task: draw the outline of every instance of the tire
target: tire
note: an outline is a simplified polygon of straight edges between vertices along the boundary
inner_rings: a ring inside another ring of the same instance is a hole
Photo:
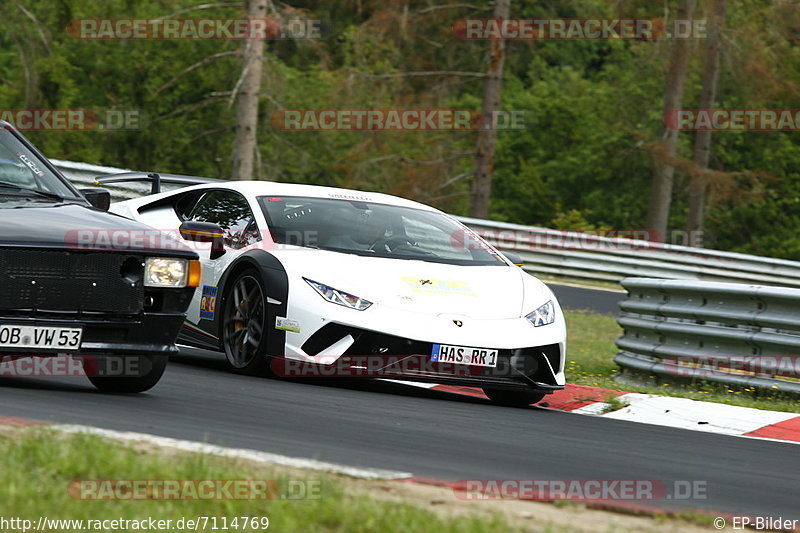
[[[147,391],[157,384],[163,375],[168,361],[168,356],[160,354],[125,356],[125,366],[139,373],[135,376],[108,376],[110,367],[108,360],[100,359],[93,365],[95,368],[87,372],[87,377],[96,388],[105,393],[137,393]]]
[[[270,375],[269,362],[265,353],[267,329],[266,325],[267,311],[266,292],[263,280],[256,270],[248,269],[237,276],[226,290],[226,295],[223,307],[221,338],[225,355],[231,369],[234,373],[246,375]]]
[[[546,394],[532,391],[512,391],[484,388],[483,391],[493,402],[501,405],[519,407],[523,407],[540,402]]]

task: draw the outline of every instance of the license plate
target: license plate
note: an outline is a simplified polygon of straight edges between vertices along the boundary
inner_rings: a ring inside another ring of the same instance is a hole
[[[435,362],[460,364],[487,367],[497,367],[497,362],[498,350],[439,344],[434,344],[432,351],[431,360]]]
[[[70,350],[78,350],[81,344],[82,328],[74,328],[39,326],[13,325],[1,325],[0,330],[0,347],[27,348]]]

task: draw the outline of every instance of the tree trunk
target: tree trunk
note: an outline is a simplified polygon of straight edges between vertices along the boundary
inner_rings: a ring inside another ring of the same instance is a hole
[[[726,0],[713,0],[706,59],[700,105],[700,109],[709,109],[713,108],[717,90],[717,84],[722,43],[721,34],[726,14]],[[702,246],[702,235],[704,230],[707,183],[702,175],[695,175],[689,185],[687,228],[690,246]],[[708,169],[712,143],[712,129],[696,132],[693,159],[700,169]]]
[[[245,43],[243,70],[238,85],[240,86],[237,96],[236,131],[232,157],[232,170],[231,179],[236,180],[253,180],[254,160],[255,152],[257,148],[257,126],[259,98],[261,87],[262,62],[264,43],[263,39],[247,39]],[[247,0],[248,18],[265,18],[267,11],[267,0]]]
[[[647,222],[647,227],[652,231],[651,240],[663,241],[666,235],[673,187],[674,171],[673,161],[677,152],[679,130],[667,128],[665,123],[662,132],[662,149],[656,154]],[[682,105],[691,41],[684,38],[675,38],[672,48],[664,96],[664,118],[672,110],[680,109]],[[696,0],[681,0],[677,14],[677,20],[692,20]]]
[[[472,182],[470,216],[478,218],[487,218],[489,213],[489,204],[491,193],[491,184],[497,132],[490,119],[500,107],[502,82],[505,53],[505,41],[501,39],[494,39],[489,41],[489,48],[487,58],[486,77],[484,81],[482,115],[484,120],[478,134],[477,151],[474,176]],[[495,0],[493,18],[509,19],[510,7],[510,0]]]

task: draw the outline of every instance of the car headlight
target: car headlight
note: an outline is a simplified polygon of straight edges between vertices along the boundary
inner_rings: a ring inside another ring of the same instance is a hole
[[[556,313],[555,312],[555,306],[552,299],[524,317],[536,327],[552,324],[555,320]]]
[[[336,289],[321,283],[306,278],[302,278],[319,294],[327,301],[353,309],[361,311],[365,310],[371,306],[372,302],[363,299],[353,295]]]
[[[189,285],[190,271],[195,269],[190,268],[190,261],[185,259],[149,257],[145,261],[144,287],[158,287],[181,288]]]

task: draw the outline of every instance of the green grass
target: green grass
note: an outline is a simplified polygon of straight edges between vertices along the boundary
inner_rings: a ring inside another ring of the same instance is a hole
[[[336,477],[308,473],[305,480],[321,480],[320,498],[301,500],[243,501],[90,501],[72,498],[67,490],[71,481],[78,479],[153,479],[228,480],[269,479],[285,484],[287,474],[276,474],[265,467],[249,467],[240,462],[198,454],[165,454],[136,449],[89,435],[68,435],[37,429],[0,435],[0,517],[8,518],[17,517],[37,521],[39,516],[55,519],[141,519],[149,517],[175,520],[200,516],[221,517],[252,516],[269,518],[269,531],[292,532],[364,532],[475,533],[486,531],[519,531],[499,518],[465,516],[445,519],[429,511],[410,504],[377,500],[345,493]],[[213,531],[210,524],[198,531]],[[227,531],[259,531],[239,528]]]
[[[610,396],[605,399],[605,406],[602,412],[604,414],[610,413],[624,408],[630,404],[624,400],[617,396]]]
[[[568,331],[567,358],[565,369],[568,383],[593,386],[605,388],[694,399],[762,409],[800,413],[800,400],[785,394],[767,392],[750,389],[733,389],[721,384],[699,381],[684,385],[672,385],[668,383],[659,383],[655,376],[651,385],[620,384],[612,378],[620,370],[613,359],[618,350],[614,343],[615,339],[622,335],[622,329],[618,326],[614,317],[585,311],[573,311],[565,310]]]

